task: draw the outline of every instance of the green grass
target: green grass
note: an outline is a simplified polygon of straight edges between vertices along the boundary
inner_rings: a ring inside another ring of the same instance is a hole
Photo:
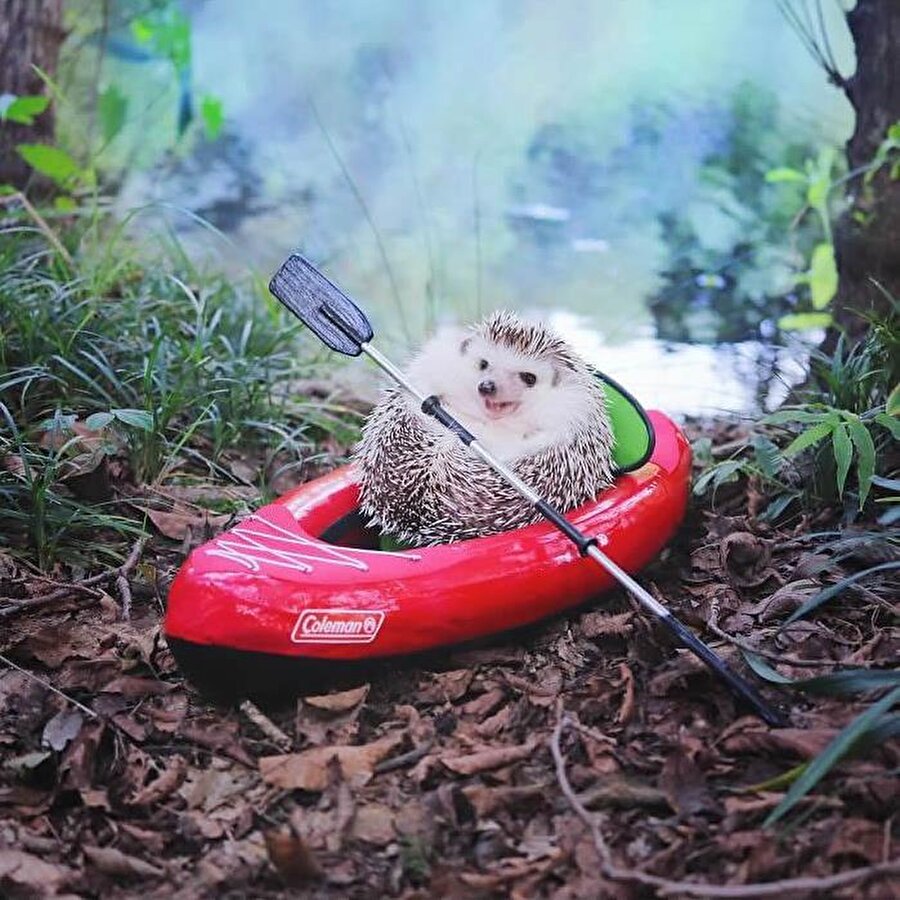
[[[187,477],[240,482],[229,462],[239,454],[258,459],[270,476],[297,467],[316,453],[317,442],[325,433],[346,444],[354,437],[356,422],[343,411],[297,396],[293,386],[299,379],[315,377],[328,363],[319,349],[266,293],[259,278],[233,283],[220,273],[196,268],[177,244],[151,259],[112,218],[93,215],[73,220],[57,233],[67,252],[62,252],[12,206],[0,214],[0,545],[31,557],[45,569],[61,558],[88,558],[121,546],[139,527],[119,500],[118,486],[138,489]],[[87,450],[116,462],[112,496],[99,503],[85,503],[64,476],[84,463]],[[265,496],[269,486],[262,477],[255,484]]]

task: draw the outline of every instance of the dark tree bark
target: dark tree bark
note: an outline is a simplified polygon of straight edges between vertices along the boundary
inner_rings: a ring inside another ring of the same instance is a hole
[[[56,70],[59,50],[64,34],[62,28],[62,0],[0,0],[0,94],[31,95],[44,94],[46,90],[43,82],[32,66],[38,67],[52,76]],[[0,182],[23,187],[30,171],[15,151],[16,145],[23,142],[40,142],[52,138],[53,130],[52,109],[48,109],[29,126],[6,122],[0,124]]]
[[[851,184],[855,197],[851,210],[839,221],[835,236],[835,247],[839,273],[839,291],[834,303],[835,319],[854,336],[866,331],[866,322],[853,312],[886,309],[886,300],[869,280],[874,278],[895,297],[900,299],[900,180],[892,180],[886,165],[867,189],[859,179]],[[848,163],[851,170],[870,163],[891,124],[900,120],[900,0],[858,0],[856,7],[846,16],[856,46],[857,70],[843,85],[856,114],[855,130],[847,146]],[[863,213],[865,224],[856,220],[853,213]]]

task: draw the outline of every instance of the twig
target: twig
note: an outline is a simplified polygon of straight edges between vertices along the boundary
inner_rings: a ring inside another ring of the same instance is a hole
[[[0,662],[17,671],[59,696],[82,711],[90,717],[96,719],[100,718],[96,712],[63,692],[48,682],[26,669],[13,662],[4,655],[0,654]]]
[[[292,749],[293,745],[292,739],[269,719],[253,702],[246,698],[239,705],[240,711],[264,734],[281,749],[288,751]]]
[[[714,599],[711,603],[710,614],[706,624],[709,630],[724,640],[746,651],[775,662],[801,667],[808,667],[812,668],[833,666],[839,664],[832,660],[808,660],[782,653],[765,650],[754,645],[749,642],[728,633],[721,629],[718,625],[719,606],[718,601]]]
[[[751,883],[740,885],[716,885],[705,883],[670,880],[635,869],[617,866],[613,861],[611,852],[600,829],[598,818],[585,808],[577,796],[568,779],[560,743],[562,734],[567,726],[575,727],[568,714],[561,713],[551,737],[549,746],[554,760],[558,784],[573,810],[589,829],[600,860],[602,873],[611,880],[636,882],[653,887],[663,896],[680,895],[715,898],[748,898],[770,896],[802,891],[810,893],[827,891],[866,880],[900,873],[900,859],[846,871],[823,877],[801,877],[763,883]]]
[[[23,207],[44,235],[70,267],[74,268],[74,262],[68,251],[45,220],[22,192],[17,192],[0,198],[0,204],[6,205],[17,200]]]
[[[138,538],[125,562],[116,572],[116,585],[122,601],[122,616],[125,621],[130,619],[132,596],[128,577],[138,563],[148,538],[144,535]]]
[[[424,757],[432,748],[434,744],[434,737],[427,739],[420,745],[405,753],[380,762],[373,767],[373,771],[377,774],[380,774],[414,764]]]
[[[26,610],[50,604],[67,597],[74,591],[82,591],[97,597],[100,593],[93,587],[114,578],[122,600],[123,618],[130,618],[131,594],[128,577],[137,564],[147,540],[146,534],[137,540],[124,563],[118,567],[65,586],[49,593],[17,601],[0,609],[0,620],[10,617]]]

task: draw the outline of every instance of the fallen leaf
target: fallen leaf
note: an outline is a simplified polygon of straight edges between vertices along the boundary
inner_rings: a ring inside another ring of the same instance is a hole
[[[18,778],[24,777],[29,773],[36,769],[53,755],[48,751],[33,751],[28,753],[5,759],[2,763],[2,768]]]
[[[259,770],[266,783],[286,789],[302,789],[312,791],[323,791],[327,784],[327,762],[333,758],[337,759],[343,777],[354,784],[365,784],[373,775],[373,766],[403,742],[405,736],[398,732],[366,745],[339,745],[327,747],[318,747],[297,753],[264,757],[259,760]]]
[[[512,715],[512,706],[508,704],[500,709],[493,715],[487,718],[476,726],[474,730],[481,738],[488,739],[497,736],[509,726]]]
[[[539,742],[534,740],[521,745],[492,748],[466,755],[440,758],[444,766],[457,774],[470,775],[485,771],[496,769],[527,758],[531,756]]]
[[[767,751],[779,753],[786,751],[805,759],[810,759],[820,754],[836,736],[837,729],[824,728],[814,729],[762,729],[755,723],[756,727],[730,736],[722,741],[722,746],[728,753],[743,753],[754,754]]]
[[[304,703],[317,709],[333,712],[345,712],[354,708],[364,701],[370,689],[370,684],[365,684],[359,687],[340,692],[323,695],[309,696],[302,698]]]
[[[170,795],[181,786],[187,774],[187,764],[184,758],[176,755],[168,766],[158,777],[136,793],[130,802],[135,805],[148,805],[157,803]]]
[[[771,548],[768,542],[748,532],[736,532],[726,536],[719,546],[722,563],[733,584],[742,587],[755,587],[761,585],[771,577],[777,577],[777,573],[768,566],[771,560]]]
[[[635,705],[635,687],[633,674],[627,664],[623,662],[619,666],[619,670],[622,680],[622,684],[624,689],[620,707],[616,715],[616,721],[621,724],[627,724],[631,719],[634,713]]]
[[[828,859],[842,858],[861,861],[871,865],[882,861],[884,850],[884,830],[876,823],[866,819],[854,818],[843,818],[840,827],[835,833],[827,850]]]
[[[766,622],[791,612],[802,604],[813,593],[819,589],[817,583],[809,579],[801,579],[796,581],[792,581],[784,585],[757,604],[748,607],[744,607],[743,612],[752,615],[758,616],[761,622]]]
[[[312,880],[321,878],[323,871],[313,853],[300,836],[285,827],[279,830],[268,830],[264,836],[266,848],[270,862],[279,875],[289,887],[299,887]]]
[[[378,846],[385,846],[397,837],[394,826],[394,815],[390,808],[384,804],[372,803],[357,808],[353,821],[352,828],[353,836],[368,843]]]
[[[461,699],[467,692],[475,674],[475,669],[461,669],[432,675],[432,683],[418,689],[417,694],[417,701],[430,704],[452,702]]]
[[[213,514],[206,510],[191,508],[177,502],[171,511],[165,511],[132,503],[133,508],[147,515],[159,532],[172,540],[183,541],[189,534],[194,535],[211,536],[223,527],[232,517],[231,513]]]
[[[589,639],[607,636],[627,636],[631,634],[634,627],[633,623],[634,613],[630,611],[612,615],[597,611],[584,614],[579,621],[584,636]]]
[[[462,793],[471,805],[479,818],[486,818],[491,816],[499,809],[519,806],[545,796],[547,784],[528,785],[519,787],[488,787],[484,785],[477,784],[464,787]]]
[[[464,704],[460,708],[460,713],[464,716],[469,716],[474,717],[480,720],[486,716],[492,713],[502,704],[505,699],[505,692],[500,688],[491,688],[491,689]]]
[[[49,896],[55,893],[59,887],[72,877],[73,872],[64,866],[49,863],[29,853],[15,849],[0,849],[0,888],[6,883],[33,891],[35,896]]]
[[[107,791],[104,789],[81,789],[79,794],[83,803],[87,808],[100,809],[110,811],[111,809]]]
[[[119,693],[131,700],[142,699],[149,696],[165,694],[173,690],[173,686],[158,679],[125,675],[116,678],[109,682],[101,689],[103,693]]]
[[[687,817],[716,805],[702,772],[682,747],[678,747],[666,760],[659,777],[659,786],[665,795],[673,811],[681,817]]]
[[[94,773],[97,755],[105,727],[102,722],[93,721],[82,726],[77,735],[69,744],[65,750],[60,765],[60,774],[64,776],[65,785],[80,790],[90,790],[94,785]]]
[[[84,846],[83,850],[84,854],[99,870],[108,875],[115,876],[158,877],[165,875],[165,871],[138,858],[124,853],[112,847],[100,847]]]
[[[231,798],[243,792],[247,786],[246,779],[238,777],[230,771],[209,768],[201,770],[191,770],[180,790],[190,809],[202,808],[206,812],[210,812]]]

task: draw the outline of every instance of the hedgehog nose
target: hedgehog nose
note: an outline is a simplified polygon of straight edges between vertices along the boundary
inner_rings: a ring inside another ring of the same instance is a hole
[[[496,393],[497,388],[494,381],[486,379],[482,381],[478,384],[478,392],[484,396],[490,396]]]

